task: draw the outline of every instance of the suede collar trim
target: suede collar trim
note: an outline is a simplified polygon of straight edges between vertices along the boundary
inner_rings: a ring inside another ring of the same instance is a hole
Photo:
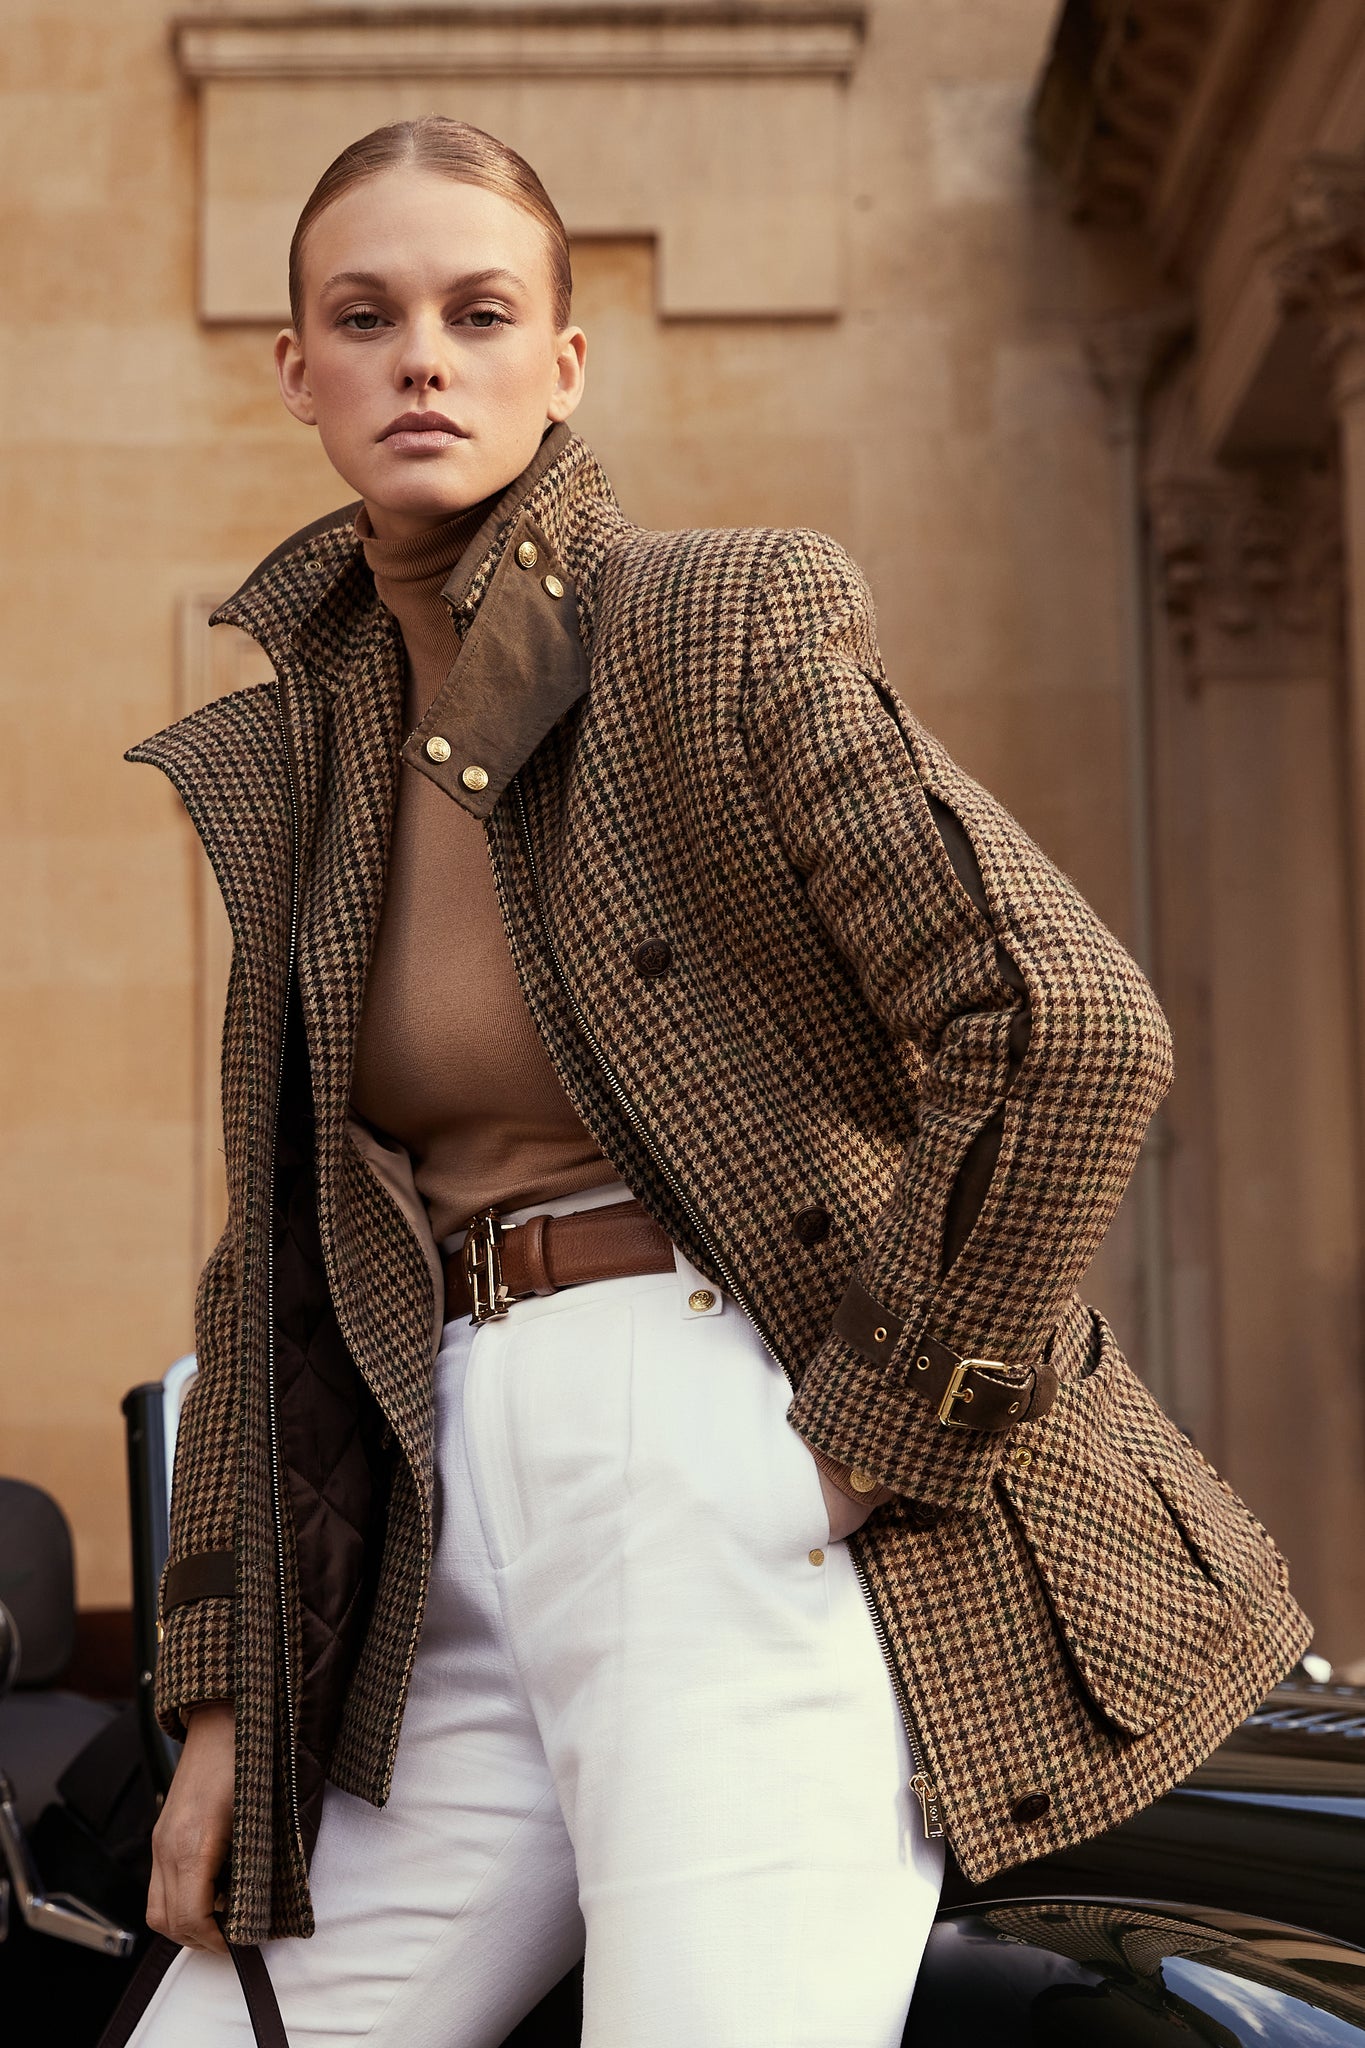
[[[508,783],[554,725],[588,689],[588,662],[581,634],[575,588],[545,529],[523,510],[504,539],[495,568],[474,607],[467,593],[483,562],[475,538],[442,592],[455,611],[474,609],[459,655],[425,716],[402,748],[402,759],[480,819],[487,818]]]

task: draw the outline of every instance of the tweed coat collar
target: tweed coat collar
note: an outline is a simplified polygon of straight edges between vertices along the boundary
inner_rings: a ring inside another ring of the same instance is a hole
[[[298,915],[298,979],[321,1046],[334,1048],[337,1070],[321,1093],[339,1135],[349,1090],[349,1061],[383,892],[399,765],[405,760],[481,820],[489,817],[503,788],[587,687],[593,611],[603,567],[615,540],[632,530],[588,445],[560,423],[547,432],[530,464],[499,498],[451,576],[445,592],[465,645],[420,729],[403,744],[404,662],[400,628],[377,596],[350,505],[315,522],[274,551],[212,616],[256,638],[275,669],[276,685],[216,700],[131,750],[127,758],[162,768],[184,801],[221,885],[260,1039],[272,1043],[283,1025],[291,915]],[[433,760],[425,745],[438,732],[451,750],[444,761]],[[484,769],[487,782],[474,789],[460,777],[470,765]],[[517,559],[524,542],[537,550],[533,573]],[[545,576],[557,577],[565,595],[551,597]],[[340,928],[348,935],[344,949],[327,937]]]
[[[489,816],[502,790],[559,718],[587,690],[592,597],[603,540],[612,528],[627,528],[608,481],[586,445],[562,422],[548,429],[532,461],[501,495],[456,565],[442,592],[464,645],[460,660],[402,753],[405,761],[480,819]],[[353,504],[305,528],[267,558],[210,621],[236,625],[259,641],[291,695],[303,680],[330,699],[374,681],[376,664],[386,674],[380,700],[391,699],[395,665],[401,670],[401,645],[395,624],[378,601],[354,526]],[[470,767],[483,769],[483,777],[461,778]]]

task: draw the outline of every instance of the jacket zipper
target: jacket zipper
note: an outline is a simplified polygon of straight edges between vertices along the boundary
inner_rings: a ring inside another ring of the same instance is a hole
[[[286,1718],[285,1773],[289,1811],[299,1855],[304,1856],[298,1800],[295,1703],[288,1612],[275,1346],[275,1298],[274,1203],[279,1127],[284,1091],[286,1043],[292,990],[296,968],[300,910],[300,832],[299,807],[282,685],[277,680],[276,691],[289,801],[291,842],[291,905],[287,969],[280,1030],[270,1156],[266,1190],[266,1287],[267,1333],[266,1380],[272,1513],[275,1543],[277,1595],[281,1648],[281,1674]]]
[[[791,1373],[700,1215],[692,1199],[673,1174],[636,1107],[612,1069],[570,985],[546,913],[519,774],[511,783],[539,924],[560,983],[583,1036],[613,1094],[685,1212],[699,1241],[706,1247],[718,1274],[791,1385]],[[857,1550],[850,1547],[850,1561],[870,1611],[877,1639],[886,1663],[905,1729],[912,1768],[909,1784],[919,1802],[926,1839],[941,1839],[945,1833],[937,1790],[928,1776],[902,1677],[892,1653],[885,1619]]]

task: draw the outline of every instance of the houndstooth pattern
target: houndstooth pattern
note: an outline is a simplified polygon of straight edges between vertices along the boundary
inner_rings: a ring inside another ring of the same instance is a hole
[[[1149,986],[1069,882],[901,705],[884,678],[863,578],[825,536],[767,530],[653,533],[628,525],[587,446],[561,428],[500,507],[456,618],[498,601],[498,571],[520,517],[534,519],[573,582],[590,663],[590,689],[536,749],[486,821],[491,857],[519,981],[557,1072],[583,1120],[632,1191],[704,1273],[737,1291],[795,1387],[792,1419],[812,1443],[885,1479],[900,1495],[854,1540],[958,1859],[973,1879],[1102,1830],[1190,1771],[1289,1668],[1309,1637],[1269,1537],[1152,1402],[1074,1286],[1110,1221],[1169,1073],[1169,1037]],[[223,700],[133,752],[166,768],[182,791],[224,887],[239,954],[224,1049],[231,1225],[201,1295],[201,1380],[177,1474],[173,1556],[220,1544],[230,1516],[245,1586],[232,1627],[193,1609],[171,1616],[159,1694],[162,1712],[231,1687],[240,1715],[237,1845],[229,1925],[239,1940],[311,1926],[306,1877],[280,1806],[280,1707],[263,1416],[262,1196],[288,956],[290,775],[300,820],[302,875],[298,976],[314,1084],[320,1229],[339,1327],[403,1448],[372,1619],[330,1771],[347,1791],[385,1798],[431,1558],[431,1280],[417,1240],[344,1134],[356,1026],[383,889],[401,734],[402,652],[343,513],[285,545],[221,614],[257,636],[277,665],[285,727],[273,688]],[[973,1354],[1055,1365],[1063,1388],[1053,1413],[1004,1437],[944,1430],[914,1390],[914,1342],[926,1328]],[[983,1212],[947,1274],[940,1272],[945,1207],[971,1139],[998,1114],[1003,1138]],[[874,1363],[830,1330],[853,1274],[905,1324],[892,1357]],[[928,798],[957,815],[977,856],[989,917],[953,874]],[[671,971],[645,980],[632,956],[650,936],[670,942]],[[812,1246],[793,1223],[818,1203],[833,1223]],[[1028,1054],[1011,1060],[1011,1030],[1027,1005]]]

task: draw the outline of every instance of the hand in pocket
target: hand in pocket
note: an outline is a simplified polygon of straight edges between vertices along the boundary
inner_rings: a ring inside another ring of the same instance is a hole
[[[817,1470],[829,1520],[829,1541],[835,1542],[844,1540],[864,1524],[882,1497],[879,1492],[869,1497],[854,1497],[838,1487],[817,1463]]]

